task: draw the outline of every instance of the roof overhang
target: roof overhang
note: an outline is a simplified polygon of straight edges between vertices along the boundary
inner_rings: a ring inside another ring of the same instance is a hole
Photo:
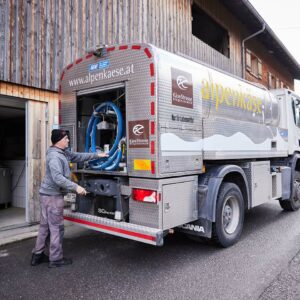
[[[230,10],[249,31],[249,35],[254,33],[258,31],[263,28],[263,23],[265,23],[266,27],[263,33],[260,34],[255,37],[257,39],[268,49],[269,53],[273,55],[288,69],[292,76],[296,79],[300,79],[300,65],[285,46],[275,34],[270,27],[251,4],[248,0],[223,0],[224,5]]]

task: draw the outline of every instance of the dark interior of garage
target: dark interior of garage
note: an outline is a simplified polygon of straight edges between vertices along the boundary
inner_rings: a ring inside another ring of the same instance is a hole
[[[26,223],[25,222],[26,192],[26,182],[25,178],[26,172],[25,156],[26,148],[26,128],[25,105],[20,105],[14,106],[11,104],[7,106],[0,104],[0,189],[0,230]]]

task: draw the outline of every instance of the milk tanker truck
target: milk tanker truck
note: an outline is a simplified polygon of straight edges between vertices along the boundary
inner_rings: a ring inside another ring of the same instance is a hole
[[[299,152],[300,136],[300,97],[290,90],[282,89],[271,91],[191,59],[173,54],[148,44],[130,44],[99,47],[66,67],[62,73],[59,88],[59,127],[70,131],[71,148],[76,151],[106,151],[109,157],[82,164],[73,164],[72,171],[79,184],[86,187],[87,196],[67,197],[72,204],[63,212],[65,220],[102,232],[162,247],[165,235],[179,230],[194,239],[213,238],[220,246],[227,247],[238,241],[242,232],[245,211],[269,201],[278,201],[283,210],[294,211],[300,207],[300,156]]]

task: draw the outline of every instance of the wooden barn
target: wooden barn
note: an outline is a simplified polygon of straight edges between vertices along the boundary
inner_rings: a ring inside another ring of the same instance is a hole
[[[0,227],[6,227],[33,223],[39,220],[39,210],[38,191],[41,179],[44,173],[44,161],[46,149],[50,144],[50,132],[53,126],[58,126],[59,115],[57,90],[61,71],[64,67],[98,45],[125,44],[131,42],[146,42],[183,56],[188,56],[240,77],[262,84],[267,88],[284,87],[294,89],[294,79],[300,79],[300,66],[262,18],[247,0],[54,0],[1,0],[0,5],[0,173],[0,189],[2,194],[0,198],[0,215],[18,214],[18,218],[11,218],[11,223],[0,223]]]

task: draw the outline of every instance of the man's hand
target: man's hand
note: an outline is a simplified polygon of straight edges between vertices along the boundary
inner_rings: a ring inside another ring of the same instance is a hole
[[[108,157],[108,154],[104,152],[101,152],[97,153],[97,154],[99,158]]]
[[[77,194],[82,195],[86,195],[87,193],[87,191],[82,187],[78,185],[76,189]]]

